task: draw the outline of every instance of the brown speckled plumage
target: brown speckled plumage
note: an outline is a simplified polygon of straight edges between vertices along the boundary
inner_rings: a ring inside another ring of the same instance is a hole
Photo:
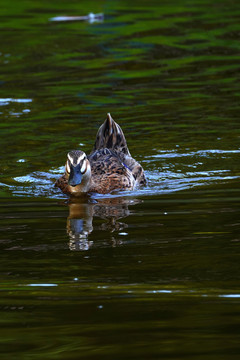
[[[93,192],[105,194],[117,190],[133,190],[137,185],[141,186],[146,184],[146,181],[143,168],[136,160],[132,158],[127,146],[125,137],[119,125],[112,119],[110,114],[108,114],[107,118],[100,128],[99,128],[93,150],[87,158],[83,159],[85,154],[81,151],[73,151],[68,154],[68,160],[70,157],[71,163],[75,168],[78,160],[72,160],[79,155],[79,166],[83,166],[86,172],[90,174],[89,178],[82,176],[82,181],[79,185],[69,186],[69,180],[71,176],[67,172],[60,178],[56,182],[55,186],[59,187],[65,194],[78,196],[87,192]],[[86,159],[86,168],[84,162]]]

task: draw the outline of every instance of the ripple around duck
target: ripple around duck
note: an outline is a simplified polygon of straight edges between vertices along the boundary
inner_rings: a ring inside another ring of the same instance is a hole
[[[177,191],[186,190],[194,187],[212,184],[224,181],[224,182],[239,178],[239,174],[229,169],[219,168],[227,165],[221,162],[229,155],[239,154],[240,150],[202,150],[179,153],[174,150],[164,151],[160,151],[156,154],[150,156],[146,156],[142,161],[144,168],[144,164],[149,167],[146,171],[147,182],[147,186],[141,189],[137,189],[134,191],[122,191],[111,194],[104,195],[98,194],[94,194],[94,198],[126,196],[144,196],[171,193]],[[61,199],[67,197],[54,187],[54,183],[57,178],[61,176],[64,171],[64,166],[45,172],[36,171],[24,176],[16,177],[13,179],[18,185],[7,185],[14,196],[32,196],[52,198],[57,199]],[[219,165],[218,169],[213,168],[215,167],[218,159]],[[162,160],[160,164],[158,160]]]
[[[201,150],[184,153],[180,153],[175,151],[176,150],[162,151],[158,151],[158,154],[145,157],[148,158],[166,158],[185,157],[191,157],[195,156],[204,157],[209,157],[213,155],[219,155],[238,154],[240,153],[240,149],[232,150],[225,150],[215,149],[213,150]]]

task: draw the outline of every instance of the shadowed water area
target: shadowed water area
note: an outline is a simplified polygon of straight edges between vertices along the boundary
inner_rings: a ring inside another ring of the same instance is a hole
[[[132,5],[126,1],[13,1],[2,3],[0,18],[0,139],[0,217],[0,265],[0,352],[3,359],[177,359],[234,360],[240,357],[240,270],[239,266],[240,200],[239,180],[240,134],[239,128],[240,100],[239,72],[240,68],[240,1],[134,1]],[[109,111],[124,131],[131,154],[144,166],[148,182],[146,187],[132,192],[119,192],[109,195],[94,195],[77,202],[71,201],[53,186],[55,181],[63,173],[67,152],[75,148],[90,153],[98,130]],[[86,16],[75,21],[64,16]],[[105,15],[96,19],[90,13]]]

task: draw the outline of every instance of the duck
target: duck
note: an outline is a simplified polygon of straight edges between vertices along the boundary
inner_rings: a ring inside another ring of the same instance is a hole
[[[146,180],[145,173],[142,167],[130,154],[124,134],[121,128],[113,119],[109,112],[106,119],[98,130],[93,149],[89,155],[80,150],[72,150],[68,152],[65,167],[65,173],[56,181],[55,186],[59,188],[64,193],[70,196],[79,196],[91,193],[108,194],[114,191],[133,190],[137,187],[146,185]]]

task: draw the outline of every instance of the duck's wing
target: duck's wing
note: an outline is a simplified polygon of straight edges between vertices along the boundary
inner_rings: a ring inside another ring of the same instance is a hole
[[[65,174],[63,175],[56,181],[54,186],[60,188],[62,192],[69,195],[70,193],[69,191],[68,180]]]
[[[125,137],[121,128],[113,119],[110,114],[110,113],[107,114],[107,118],[105,121],[100,127],[97,133],[96,138],[96,139],[92,153],[96,151],[97,150],[107,148],[111,150],[118,155],[122,155],[120,156],[126,155],[131,156],[127,146],[127,143]]]
[[[109,112],[105,121],[100,127],[97,134],[96,139],[92,153],[91,152],[90,157],[101,157],[104,152],[109,151],[117,156],[125,167],[130,170],[137,184],[141,185],[146,185],[146,180],[143,168],[130,154],[124,134],[121,128],[113,119]]]

